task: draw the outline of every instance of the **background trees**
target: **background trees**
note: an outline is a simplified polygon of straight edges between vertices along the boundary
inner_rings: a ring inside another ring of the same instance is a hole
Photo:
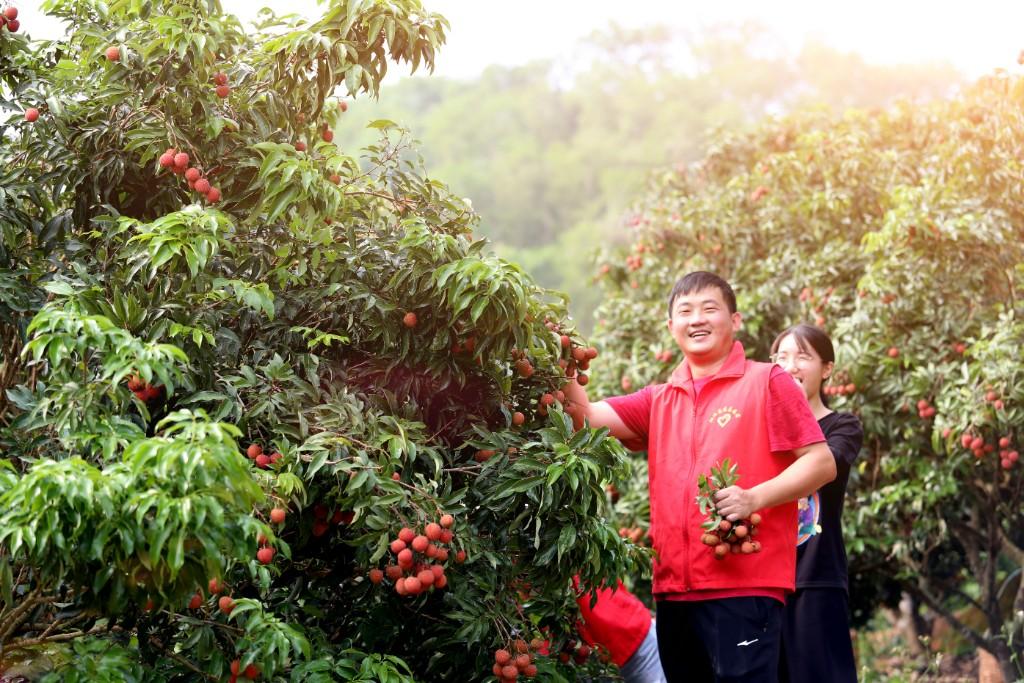
[[[807,112],[761,125],[749,134],[722,135],[700,163],[664,172],[634,209],[630,247],[606,251],[598,269],[608,297],[598,313],[598,340],[604,359],[594,395],[617,394],[665,377],[679,360],[664,325],[666,297],[676,277],[692,269],[711,269],[734,283],[745,320],[742,338],[751,356],[765,360],[772,338],[788,325],[801,320],[824,326],[838,343],[839,359],[832,400],[837,409],[859,413],[866,430],[865,453],[852,477],[846,518],[852,577],[851,595],[861,616],[869,616],[889,588],[898,587],[946,618],[974,645],[996,654],[1008,681],[1020,675],[1024,596],[1020,587],[1022,478],[1019,458],[1022,390],[1017,349],[1021,341],[1022,215],[1020,161],[1024,130],[1021,114],[1024,80],[1004,75],[985,79],[954,100],[868,112],[851,111],[840,117]]]
[[[592,287],[590,261],[602,245],[623,243],[629,205],[642,193],[651,173],[701,159],[718,131],[738,131],[765,118],[809,106],[832,108],[888,106],[897,99],[928,100],[948,95],[962,80],[949,65],[878,66],[813,42],[795,54],[779,47],[780,39],[763,26],[724,26],[695,35],[662,27],[634,30],[612,26],[573,47],[573,57],[514,68],[490,67],[474,80],[409,79],[385,85],[380,100],[361,99],[352,110],[365,118],[387,118],[407,126],[422,143],[421,150],[432,171],[447,181],[456,193],[472,199],[474,209],[487,219],[481,229],[501,256],[522,264],[542,285],[570,293],[573,313],[584,330],[591,331],[600,289]],[[373,132],[350,126],[338,133],[347,146],[368,144]]]
[[[458,680],[492,675],[493,650],[540,637],[554,650],[573,632],[575,605],[569,579],[578,572],[587,584],[641,570],[646,556],[605,522],[609,506],[604,484],[629,473],[622,447],[595,430],[573,434],[564,414],[539,402],[559,384],[562,331],[579,343],[561,299],[473,238],[478,218],[469,205],[424,172],[405,133],[387,120],[370,123],[379,137],[363,153],[334,143],[335,130],[367,124],[348,111],[349,98],[375,93],[389,61],[428,69],[445,38],[446,22],[413,0],[388,3],[337,2],[312,24],[267,16],[249,32],[213,2],[48,3],[74,27],[66,40],[47,45],[0,36],[0,68],[9,96],[0,157],[0,319],[4,353],[0,477],[0,666],[51,674],[57,680],[221,679],[244,674],[305,680]],[[534,643],[531,664],[550,679],[570,670]]]

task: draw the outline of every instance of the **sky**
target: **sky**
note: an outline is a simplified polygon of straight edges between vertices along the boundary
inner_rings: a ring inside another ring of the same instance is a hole
[[[576,41],[614,22],[632,28],[661,23],[698,32],[701,27],[728,22],[756,21],[763,24],[795,51],[810,38],[840,50],[860,53],[868,62],[884,64],[948,61],[969,76],[979,76],[997,67],[1016,68],[1016,57],[1024,45],[1024,3],[1019,0],[974,0],[968,2],[905,0],[818,1],[784,0],[732,0],[728,2],[695,2],[691,0],[517,0],[513,3],[490,0],[423,0],[426,10],[442,13],[452,25],[447,43],[438,56],[436,74],[457,78],[472,78],[490,64],[512,66],[547,57],[568,58]],[[314,0],[222,0],[225,9],[246,21],[265,5],[279,13],[294,12],[313,18],[320,9]],[[60,24],[40,14],[38,0],[13,0],[21,12],[23,31],[38,37],[58,37]]]

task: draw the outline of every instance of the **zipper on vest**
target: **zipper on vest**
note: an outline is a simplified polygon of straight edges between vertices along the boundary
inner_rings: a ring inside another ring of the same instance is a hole
[[[689,502],[684,501],[683,534],[684,563],[683,567],[684,573],[684,592],[689,592],[691,588],[690,563],[689,558],[690,551],[689,530]],[[695,435],[697,430],[697,393],[694,385],[693,415],[691,426],[691,441],[690,462],[688,470],[687,482],[692,482],[696,463],[696,452],[695,447],[696,439]]]

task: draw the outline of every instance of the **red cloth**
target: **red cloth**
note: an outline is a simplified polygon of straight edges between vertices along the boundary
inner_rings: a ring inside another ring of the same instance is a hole
[[[647,607],[618,581],[617,590],[606,588],[596,589],[597,601],[591,609],[591,593],[585,594],[577,599],[583,621],[578,630],[581,637],[591,646],[600,645],[607,649],[616,665],[621,667],[631,658],[647,635],[652,623],[652,617]],[[574,576],[574,586],[579,584]]]
[[[650,536],[658,556],[654,568],[654,595],[659,599],[706,599],[758,595],[781,597],[794,590],[796,549],[792,538],[797,510],[795,502],[760,511],[762,521],[757,534],[763,550],[755,555],[731,555],[720,562],[700,541],[702,516],[696,503],[697,475],[728,458],[739,466],[739,485],[748,488],[778,475],[795,460],[791,450],[825,440],[800,386],[775,365],[746,360],[741,343],[736,342],[724,366],[695,395],[693,378],[685,361],[676,369],[668,383],[651,386],[633,394],[608,400],[625,424],[645,442],[648,451],[651,512]]]

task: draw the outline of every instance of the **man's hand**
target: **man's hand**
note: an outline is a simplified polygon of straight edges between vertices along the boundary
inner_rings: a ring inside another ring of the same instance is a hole
[[[585,418],[592,428],[607,427],[610,431],[611,435],[621,440],[628,440],[637,439],[638,435],[628,428],[610,404],[603,401],[590,402],[585,389],[573,379],[562,386],[562,390],[565,394],[569,405],[565,411],[572,417],[575,429],[582,427]]]
[[[762,507],[757,499],[757,495],[751,490],[745,489],[735,485],[718,490],[714,495],[715,506],[719,514],[732,522],[742,519],[747,519],[752,514]]]

